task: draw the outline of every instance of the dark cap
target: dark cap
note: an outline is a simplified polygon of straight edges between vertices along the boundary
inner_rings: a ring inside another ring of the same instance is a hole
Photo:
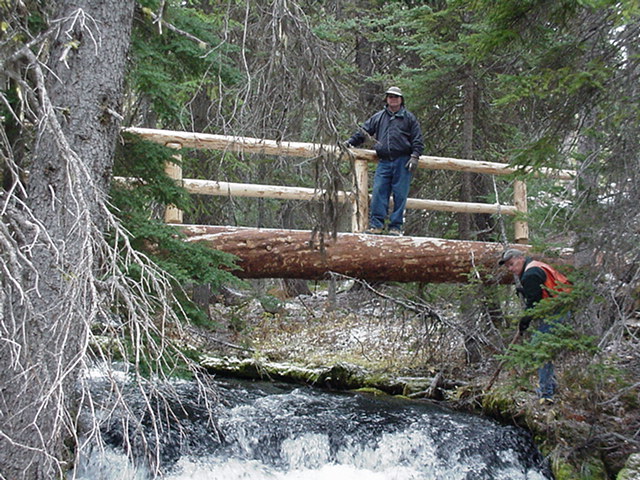
[[[526,255],[520,250],[514,249],[506,249],[502,254],[499,261],[499,265],[503,265],[505,263],[509,260],[516,257],[522,257]]]

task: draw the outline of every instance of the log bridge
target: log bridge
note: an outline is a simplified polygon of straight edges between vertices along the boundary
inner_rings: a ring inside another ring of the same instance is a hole
[[[368,218],[368,163],[378,161],[374,151],[362,149],[350,149],[347,156],[335,146],[295,142],[281,142],[243,137],[137,128],[128,128],[124,131],[173,149],[192,148],[271,155],[312,158],[322,154],[341,154],[354,163],[354,184],[352,192],[338,192],[338,199],[352,204],[352,232],[341,232],[333,236],[313,237],[311,231],[199,225],[183,225],[183,212],[170,205],[165,210],[165,221],[178,227],[190,242],[202,242],[211,247],[237,256],[240,269],[232,273],[242,278],[281,278],[324,279],[334,274],[374,281],[449,283],[468,282],[470,274],[480,279],[504,283],[513,280],[496,269],[497,258],[505,246],[497,243],[418,237],[397,237],[363,234]],[[318,200],[324,192],[309,188],[246,184],[182,178],[181,156],[176,153],[174,162],[166,166],[167,174],[193,194],[308,200]],[[514,205],[489,204],[409,199],[406,207],[441,211],[514,215],[526,213],[526,184],[520,180],[514,180]],[[418,168],[442,169],[498,175],[515,174],[516,169],[506,164],[439,157],[420,156]],[[515,242],[508,246],[528,252],[528,226],[521,217],[514,222]],[[575,171],[549,169],[535,172],[561,180],[572,180],[575,176]],[[551,262],[567,263],[566,255]],[[133,179],[117,178],[118,182],[129,182]]]

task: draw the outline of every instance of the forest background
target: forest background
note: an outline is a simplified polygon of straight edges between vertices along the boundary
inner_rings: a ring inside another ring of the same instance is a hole
[[[306,229],[329,233],[340,226],[345,213],[333,203],[190,197],[167,178],[162,167],[173,152],[120,133],[120,126],[136,126],[336,145],[347,137],[382,104],[382,93],[390,84],[403,88],[408,108],[420,119],[428,155],[510,163],[515,166],[575,169],[576,181],[561,184],[521,172],[506,180],[467,173],[420,171],[412,183],[410,197],[462,201],[503,201],[512,197],[513,178],[527,179],[531,241],[536,248],[572,247],[581,267],[575,272],[574,330],[563,348],[590,340],[592,348],[575,353],[571,361],[581,362],[594,385],[585,401],[603,409],[622,398],[637,409],[638,333],[633,327],[638,299],[638,38],[640,6],[634,0],[488,1],[160,1],[56,2],[0,1],[2,200],[1,264],[2,340],[2,412],[20,412],[3,417],[0,458],[5,478],[37,478],[41,473],[64,469],[79,444],[79,409],[91,400],[81,372],[97,359],[129,359],[145,392],[144,379],[193,365],[183,348],[172,343],[187,322],[206,323],[208,314],[179,287],[196,284],[214,290],[235,280],[223,267],[234,263],[228,256],[182,242],[160,220],[164,204],[173,204],[185,210],[185,223]],[[314,186],[336,192],[351,184],[349,165],[329,155],[306,160],[230,153],[182,151],[184,176],[244,183]],[[410,235],[506,242],[511,232],[510,221],[500,217],[409,210],[405,230]],[[475,284],[446,292],[468,323],[482,345],[488,326],[502,334],[511,330],[505,289]],[[600,446],[618,437],[612,470],[619,469],[627,453],[638,451],[640,427],[636,422],[622,433],[591,440]],[[436,287],[415,284],[410,295],[430,303],[438,295]],[[140,179],[135,190],[111,184],[113,174]],[[110,349],[95,349],[96,326],[115,343]],[[95,418],[82,429],[99,432]]]

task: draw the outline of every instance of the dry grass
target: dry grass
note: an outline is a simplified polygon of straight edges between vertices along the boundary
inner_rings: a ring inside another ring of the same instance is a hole
[[[276,313],[266,313],[258,300],[253,299],[241,306],[231,307],[218,304],[212,307],[212,316],[220,321],[222,328],[216,333],[228,335],[226,340],[255,349],[256,354],[269,360],[284,361],[307,366],[327,366],[343,361],[364,367],[371,371],[390,372],[409,375],[422,375],[441,368],[441,364],[464,361],[464,353],[459,341],[442,335],[443,327],[434,320],[425,317],[367,291],[351,292],[346,291],[337,295],[335,302],[330,302],[325,291],[311,296],[302,296],[282,302]],[[225,331],[225,327],[234,326],[238,331],[233,332]],[[447,348],[442,348],[443,342],[447,342]]]

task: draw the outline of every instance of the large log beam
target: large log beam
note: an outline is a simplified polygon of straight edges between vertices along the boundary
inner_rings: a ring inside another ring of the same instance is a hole
[[[491,243],[419,237],[400,237],[347,233],[338,233],[336,238],[325,238],[323,251],[317,238],[312,243],[310,231],[219,226],[175,225],[188,236],[187,241],[204,243],[212,248],[235,255],[240,259],[238,263],[242,270],[233,273],[242,278],[298,278],[311,280],[326,278],[332,273],[373,281],[448,283],[469,282],[469,275],[479,275],[481,279],[505,283],[511,282],[512,278],[502,269],[498,269],[496,262],[504,247],[496,243]],[[529,247],[522,245],[509,245],[527,252]]]

